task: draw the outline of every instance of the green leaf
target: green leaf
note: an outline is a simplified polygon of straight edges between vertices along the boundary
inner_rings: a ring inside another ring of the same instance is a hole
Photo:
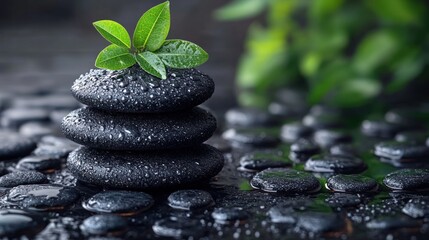
[[[165,40],[168,34],[170,27],[170,11],[169,7],[170,5],[169,0],[150,9],[146,12],[143,15],[139,20],[135,29],[133,37],[133,41],[134,47],[140,50],[148,50],[153,52],[161,47]]]
[[[347,79],[342,85],[337,87],[336,95],[334,100],[338,106],[347,107],[353,107],[360,106],[379,94],[381,90],[381,86],[380,82],[375,79],[359,78],[354,79]]]
[[[188,41],[182,40],[167,40],[158,51],[155,52],[158,56],[164,63],[166,65],[173,68],[179,68],[179,69],[196,67],[202,64],[208,60],[208,54],[202,48],[195,44]]]
[[[408,83],[413,80],[423,71],[425,62],[424,57],[419,55],[419,50],[415,51],[410,51],[406,56],[399,60],[399,62],[394,68],[393,73],[393,78],[391,82],[387,86],[387,91],[391,93],[398,91],[404,87]]]
[[[127,68],[135,64],[136,62],[132,55],[129,51],[128,49],[112,44],[107,47],[101,51],[97,57],[95,64],[96,67],[105,69],[114,70],[118,70]]]
[[[230,3],[219,9],[215,13],[215,17],[220,20],[237,20],[255,16],[262,12],[265,8],[268,2],[267,0],[235,0]]]
[[[145,51],[147,52],[140,53],[135,55],[135,59],[140,66],[144,70],[148,73],[152,75],[162,79],[166,79],[166,70],[164,65],[161,59],[155,54],[151,52]]]
[[[120,24],[114,21],[108,20],[102,20],[100,21],[94,22],[93,24],[97,31],[108,41],[119,46],[127,48],[131,48],[131,42],[130,37],[128,33],[124,27]]]

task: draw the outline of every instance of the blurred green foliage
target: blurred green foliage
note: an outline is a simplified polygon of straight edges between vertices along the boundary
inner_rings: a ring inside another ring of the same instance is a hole
[[[241,59],[237,72],[237,83],[240,90],[239,100],[242,105],[262,106],[266,104],[275,89],[287,86],[302,86],[308,90],[308,101],[312,104],[323,102],[333,106],[346,107],[362,106],[380,95],[387,96],[400,90],[411,81],[429,77],[423,72],[428,65],[429,31],[429,16],[428,3],[422,0],[358,0],[234,0],[214,13],[217,18],[223,20],[236,20],[260,16],[250,25],[245,47],[246,49]]]

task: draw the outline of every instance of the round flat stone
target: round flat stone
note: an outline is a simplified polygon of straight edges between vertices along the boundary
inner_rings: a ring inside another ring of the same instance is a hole
[[[387,174],[384,179],[383,182],[387,187],[393,190],[397,190],[416,191],[425,190],[429,189],[429,169],[403,169]]]
[[[360,193],[364,193],[373,192],[378,189],[378,185],[376,181],[372,178],[361,175],[345,175],[339,174],[341,175],[336,175],[328,178],[327,183],[327,187],[333,191],[337,192]]]
[[[152,228],[156,235],[163,237],[169,237],[179,239],[194,239],[194,238],[198,239],[206,234],[206,229],[202,226],[201,222],[195,219],[192,219],[180,217],[169,217],[156,221]]]
[[[124,70],[113,71],[97,69],[92,69],[87,73],[79,77],[74,83],[72,87],[72,94],[80,102],[93,107],[110,111],[119,112],[143,112],[148,113],[173,112],[191,108],[200,104],[210,98],[214,91],[214,83],[211,78],[195,69],[167,69],[167,79],[163,80],[159,79],[148,74],[138,66],[135,66]]]
[[[260,171],[269,168],[273,168],[288,167],[292,166],[292,162],[288,158],[284,157],[282,153],[274,150],[275,151],[258,151],[245,154],[240,160],[240,165],[239,170],[250,171]]]
[[[341,208],[354,207],[362,203],[362,201],[360,197],[354,194],[342,193],[335,193],[325,199],[325,201],[330,207],[335,208]]]
[[[312,113],[308,114],[304,117],[302,121],[303,125],[304,125],[313,129],[324,129],[333,128],[341,126],[340,119],[338,115],[329,113],[320,113],[316,112],[318,113]]]
[[[51,124],[45,123],[33,122],[29,122],[24,124],[19,128],[19,133],[23,135],[24,136],[31,137],[37,139],[38,139],[44,136],[49,135],[55,134],[57,130],[55,126]]]
[[[309,140],[305,139],[300,139],[294,143],[290,146],[290,151],[295,153],[310,154],[316,154],[320,152],[320,148],[313,142]]]
[[[170,194],[168,198],[169,205],[173,208],[179,209],[190,210],[205,208],[212,206],[215,204],[213,199],[211,195],[207,192],[202,190],[180,190]]]
[[[295,123],[288,123],[283,125],[281,129],[281,139],[285,142],[290,142],[288,143],[294,142],[301,138],[306,138],[310,137],[313,133],[313,129],[298,122],[293,122]]]
[[[429,218],[429,197],[420,197],[422,198],[418,198],[410,199],[405,205],[402,209],[402,212],[411,217],[416,218]]]
[[[38,156],[42,156],[54,158],[66,158],[70,152],[74,150],[80,146],[80,145],[77,144],[67,139],[62,137],[50,136],[45,136],[41,138],[41,139],[38,143],[37,148],[33,151],[34,155]]]
[[[80,226],[80,229],[84,232],[91,235],[105,235],[109,234],[116,235],[120,233],[125,231],[128,225],[126,220],[120,216],[109,214],[102,215],[95,215],[85,219]]]
[[[0,212],[0,237],[7,239],[23,236],[32,236],[36,234],[42,230],[46,225],[45,221],[43,219],[40,215],[21,210],[11,209],[2,209]],[[22,237],[18,239],[23,239]]]
[[[82,203],[83,208],[89,211],[99,213],[109,213],[118,214],[124,216],[128,216],[137,214],[148,209],[153,205],[154,201],[152,197],[148,194],[142,192],[122,191],[106,191],[94,195]]]
[[[63,133],[70,139],[78,143],[89,147],[113,150],[152,150],[189,147],[200,144],[210,138],[216,129],[216,119],[207,111],[201,108],[194,108],[190,110],[173,113],[155,114],[131,114],[109,113],[89,108],[83,108],[71,112],[64,120],[62,124]]]
[[[48,181],[47,177],[43,174],[39,172],[35,171],[16,171],[7,174],[1,177],[0,178],[0,187],[15,187],[20,185],[35,184],[45,183]]]
[[[242,221],[247,220],[250,216],[249,212],[240,207],[223,207],[221,208],[215,208],[211,215],[216,222],[223,224],[227,224]]]
[[[420,159],[424,159],[426,160],[429,156],[429,149],[426,145],[410,142],[396,142],[393,141],[389,142],[382,142],[375,145],[374,153],[376,156],[393,160],[404,162],[415,161]]]
[[[268,192],[293,193],[297,193],[314,192],[320,190],[320,184],[318,180],[312,174],[305,172],[291,169],[279,168],[273,168],[264,170],[258,173],[251,179],[250,183],[252,187]]]
[[[5,110],[2,114],[1,120],[1,124],[3,127],[14,128],[18,128],[23,124],[29,122],[47,122],[49,119],[49,111],[45,109],[34,108],[30,109],[24,108],[12,108]]]
[[[349,143],[352,141],[352,137],[348,133],[341,131],[337,130],[333,130],[324,129],[320,130],[319,130],[314,133],[314,139],[315,143],[316,143],[323,148],[327,148],[336,144],[343,143]]]
[[[201,145],[188,149],[155,151],[140,153],[142,152],[126,152],[104,151],[83,147],[71,153],[68,158],[68,168],[79,180],[101,186],[128,189],[150,189],[174,187],[188,185],[194,183],[199,183],[209,179],[217,174],[222,169],[224,162],[224,158],[221,152],[214,148],[207,145]]]
[[[225,119],[227,124],[232,127],[256,127],[271,126],[277,124],[278,122],[274,116],[267,112],[259,109],[253,108],[235,108],[228,110],[225,114]]]
[[[359,154],[357,154],[357,150],[353,145],[347,144],[338,144],[330,147],[329,152],[330,154],[335,155],[344,155],[355,156]]]
[[[0,130],[0,159],[11,159],[20,157],[25,156],[31,153],[36,147],[36,143],[32,140],[28,138],[11,131],[6,131]]]
[[[277,135],[266,129],[252,128],[246,129],[230,129],[224,132],[222,135],[223,138],[231,142],[234,147],[273,147],[279,144],[280,140]]]
[[[326,173],[347,173],[345,174],[354,173],[359,173],[365,170],[366,166],[362,159],[355,157],[351,156],[339,155],[316,155],[309,158],[305,164],[304,168],[308,171]]]
[[[59,185],[45,184],[33,184],[31,185],[21,185],[10,189],[6,197],[6,200],[11,203],[18,205],[18,206],[30,209],[45,210],[56,210],[63,209],[68,206],[76,202],[80,196],[78,192],[74,189],[69,187],[64,187]]]
[[[389,138],[393,138],[398,132],[402,130],[401,126],[381,120],[364,120],[362,123],[361,128],[361,132],[365,135],[370,137]]]
[[[33,170],[46,173],[50,173],[61,168],[63,162],[59,159],[55,158],[52,158],[48,156],[29,156],[20,160],[16,166],[17,171],[18,170],[25,171]]]

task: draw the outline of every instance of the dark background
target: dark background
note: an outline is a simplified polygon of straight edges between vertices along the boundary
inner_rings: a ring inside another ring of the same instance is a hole
[[[26,93],[36,91],[52,91],[68,89],[76,77],[94,67],[94,62],[98,52],[109,44],[92,27],[92,22],[103,19],[109,19],[117,21],[126,27],[131,35],[136,23],[144,11],[164,1],[146,0],[36,0],[3,0],[0,12],[0,92],[9,92]],[[244,21],[230,22],[219,22],[213,18],[213,11],[225,4],[229,0],[218,0],[214,1],[202,0],[172,0],[171,5],[172,23],[169,38],[179,38],[188,40],[196,43],[203,47],[210,55],[210,61],[198,68],[212,77],[216,83],[216,90],[214,96],[207,103],[209,107],[225,109],[235,104],[234,89],[234,80],[235,70],[243,45],[243,41],[246,35],[248,22]]]

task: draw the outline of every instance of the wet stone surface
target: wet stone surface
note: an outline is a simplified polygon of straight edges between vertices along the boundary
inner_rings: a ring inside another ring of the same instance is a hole
[[[128,189],[155,189],[161,187],[166,188],[170,187],[185,186],[192,183],[203,181],[207,181],[218,173],[223,168],[224,160],[222,153],[213,147],[206,145],[193,147],[191,151],[178,150],[145,152],[144,154],[140,152],[121,152],[96,150],[84,147],[80,148],[69,155],[67,165],[69,169],[79,180],[100,186]]]
[[[120,191],[106,191],[97,194],[82,202],[82,206],[87,210],[92,212],[101,213],[109,213],[118,214],[124,216],[136,215],[148,209],[153,205],[154,201],[152,197],[148,194],[142,192]]]
[[[212,96],[214,89],[214,83],[211,78],[195,69],[188,69],[184,70],[176,69],[168,69],[168,75],[166,80],[161,80],[150,75],[144,72],[140,67],[136,66],[125,70],[113,71],[97,69],[92,69],[87,73],[79,77],[72,86],[72,93],[75,98],[86,105],[95,107],[109,111],[122,112],[169,112],[178,111],[191,108],[200,104]]]
[[[1,121],[1,125],[4,127],[17,129],[18,128],[22,125],[29,122],[48,122],[49,118],[49,111],[45,109],[37,108],[11,108],[2,112]]]
[[[381,142],[375,145],[374,154],[388,162],[390,162],[395,165],[395,163],[405,163],[403,164],[419,162],[423,161],[426,162],[429,156],[429,148],[425,145],[420,143],[406,142],[397,142],[391,141],[393,142]]]
[[[249,212],[248,212],[244,209],[240,207],[229,207],[225,208],[218,208],[214,209],[211,215],[215,221],[221,224],[232,224],[238,222],[247,220],[250,216]]]
[[[44,228],[46,224],[44,220],[41,215],[25,211],[12,209],[7,210],[3,208],[0,212],[0,237],[10,238],[15,237],[25,236],[30,237],[34,236]]]
[[[195,238],[199,238],[205,235],[205,229],[198,220],[185,218],[170,217],[168,218],[162,219],[156,222],[152,227],[155,234],[162,237],[169,237],[182,239],[191,238],[189,237]]]
[[[366,166],[364,162],[359,158],[351,156],[337,155],[315,155],[308,160],[305,164],[305,170],[314,172],[329,173],[359,173],[365,170]]]
[[[21,157],[26,155],[30,153],[36,147],[36,143],[31,139],[18,134],[14,132],[0,130],[0,159],[11,159]]]
[[[305,138],[309,138],[313,133],[313,129],[309,127],[305,126],[302,123],[296,122],[292,123],[289,123],[282,126],[280,135],[282,140],[286,142],[290,142],[291,143],[297,141],[298,139]]]
[[[190,110],[174,113],[152,114],[137,114],[109,113],[89,108],[83,108],[74,111],[64,118],[62,125],[62,129],[65,135],[70,139],[76,142],[89,147],[114,150],[152,150],[189,147],[200,144],[210,138],[216,129],[216,119],[207,111],[201,108],[194,108]]]
[[[21,185],[13,188],[9,190],[6,197],[6,201],[12,204],[15,204],[21,207],[29,209],[44,210],[61,210],[74,203],[78,200],[80,196],[77,190],[69,187],[65,187],[57,185],[45,184],[34,184],[30,185]]]
[[[390,173],[383,179],[383,183],[389,188],[393,190],[416,191],[429,190],[429,169],[402,169],[394,172]]]
[[[226,124],[231,127],[257,127],[272,126],[278,124],[278,119],[269,113],[258,109],[252,108],[234,108],[236,109],[231,109],[226,112],[225,117]]]
[[[274,168],[291,167],[293,162],[286,157],[282,155],[284,154],[280,151],[271,150],[273,151],[258,151],[246,154],[240,158],[240,163],[239,170],[248,171],[259,171],[270,168]]]
[[[7,187],[5,188],[20,186],[18,185],[37,184],[44,183],[48,182],[48,181],[47,177],[43,174],[39,172],[33,171],[14,171],[16,172],[12,172],[0,177],[0,187]]]
[[[326,186],[331,190],[337,192],[360,193],[370,193],[376,191],[378,188],[378,184],[374,179],[361,175],[336,175],[328,178]]]
[[[168,197],[168,202],[171,207],[176,209],[191,210],[199,209],[203,208],[207,208],[216,205],[212,197],[208,192],[201,190],[180,190],[170,194]]]
[[[123,233],[126,229],[128,225],[126,220],[120,216],[114,215],[107,214],[103,215],[95,215],[88,218],[84,220],[82,224],[80,225],[80,229],[85,233],[89,235],[119,235]]]
[[[422,218],[429,219],[429,197],[425,196],[427,197],[414,198],[409,200],[402,209],[402,212],[411,217],[416,218]]]
[[[265,129],[229,129],[223,133],[222,137],[227,140],[230,141],[233,146],[238,148],[242,147],[246,148],[253,147],[259,148],[258,147],[264,148],[265,147],[274,147],[280,143],[280,139],[275,135]]]
[[[279,168],[275,168],[262,171],[258,173],[252,178],[251,183],[252,187],[268,192],[275,192],[291,194],[295,193],[299,193],[314,192],[319,190],[320,184],[318,180],[312,175],[308,173],[291,169]]]
[[[28,171],[32,170],[37,171],[43,172],[45,173],[54,171],[60,169],[63,163],[60,159],[56,158],[53,158],[49,156],[30,156],[22,159],[17,163],[16,168],[18,170],[23,171],[27,170]]]

